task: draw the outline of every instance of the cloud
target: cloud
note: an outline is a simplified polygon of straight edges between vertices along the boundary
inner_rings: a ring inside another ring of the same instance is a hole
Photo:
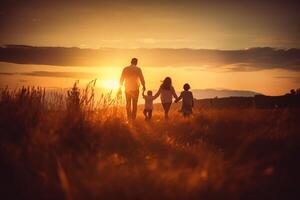
[[[0,72],[0,75],[7,75],[8,76],[15,75],[15,73],[10,73],[4,72]]]
[[[295,83],[300,83],[300,76],[277,76],[273,78],[287,79],[291,80]]]
[[[254,71],[278,68],[296,71],[300,71],[300,49],[277,49],[268,47],[258,48],[254,48],[239,50],[221,50],[199,49],[167,49],[157,48],[149,49],[145,48],[131,49],[102,48],[98,49],[85,49],[75,48],[53,47],[38,47],[14,45],[8,45],[0,48],[0,61],[23,64],[37,64],[63,66],[123,66],[129,63],[131,58],[135,57],[139,58],[141,66],[154,67],[201,67],[205,66],[206,69],[214,68],[223,69],[226,71]]]
[[[81,78],[86,79],[95,78],[95,75],[91,73],[79,72],[59,72],[41,71],[32,71],[34,72],[22,73],[22,75],[33,76],[51,77],[71,78]]]
[[[183,39],[163,39],[147,38],[143,38],[135,40],[138,42],[150,44],[159,43],[159,44],[164,43],[177,43],[192,42],[191,40]]]
[[[90,79],[97,78],[94,76],[96,75],[92,73],[78,72],[64,72],[42,71],[31,71],[33,72],[15,73],[11,73],[1,72],[0,75],[8,75],[6,76],[17,75],[33,76],[44,77],[48,77],[65,78],[71,78],[86,79]]]
[[[224,69],[229,72],[232,71],[246,72],[249,71],[247,72],[251,71],[255,71],[259,70],[258,68],[253,66],[252,64],[248,63],[235,63],[237,64],[233,64],[225,65],[223,67]]]

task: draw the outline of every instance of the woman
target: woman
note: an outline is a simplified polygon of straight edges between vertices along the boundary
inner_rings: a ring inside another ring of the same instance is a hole
[[[172,103],[173,97],[176,99],[178,98],[174,89],[172,85],[172,81],[170,77],[166,77],[162,83],[157,93],[154,95],[154,99],[158,97],[160,94],[161,101],[164,111],[165,115],[165,119],[168,119],[168,115],[170,108],[170,107]]]

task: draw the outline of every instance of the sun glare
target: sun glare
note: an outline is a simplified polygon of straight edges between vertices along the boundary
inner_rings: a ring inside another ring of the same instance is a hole
[[[116,80],[104,80],[100,81],[99,87],[104,88],[102,89],[113,90],[117,90],[119,87],[119,82]]]

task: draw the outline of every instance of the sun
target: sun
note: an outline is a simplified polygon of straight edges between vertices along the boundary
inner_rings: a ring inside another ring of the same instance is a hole
[[[112,80],[108,79],[106,80],[101,80],[99,84],[100,87],[104,89],[111,90],[118,90],[119,86],[119,82],[116,80]]]

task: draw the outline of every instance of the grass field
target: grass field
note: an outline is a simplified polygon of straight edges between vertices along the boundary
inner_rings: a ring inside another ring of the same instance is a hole
[[[194,116],[189,119],[182,118],[174,106],[169,121],[164,121],[162,112],[157,109],[152,120],[148,122],[143,119],[140,110],[137,120],[128,123],[124,115],[124,108],[118,100],[105,95],[96,100],[91,87],[80,91],[76,85],[64,96],[58,95],[47,96],[42,88],[25,88],[14,91],[1,89],[0,110],[0,142],[1,198],[8,199],[173,199],[298,199],[299,192],[300,146],[300,124],[299,109],[207,109],[195,108]]]

